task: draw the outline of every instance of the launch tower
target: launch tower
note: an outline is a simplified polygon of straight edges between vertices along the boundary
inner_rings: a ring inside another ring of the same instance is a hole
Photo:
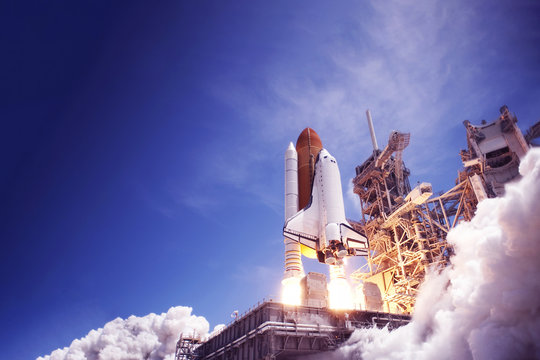
[[[517,119],[504,105],[500,110],[501,115],[492,123],[475,126],[468,121],[464,122],[467,132],[468,149],[460,152],[465,168],[459,172],[455,187],[434,198],[431,183],[421,183],[411,190],[408,178],[410,173],[402,159],[402,152],[409,143],[410,135],[395,131],[391,133],[387,145],[382,151],[378,149],[369,109],[367,115],[374,148],[373,154],[361,165],[356,168],[356,176],[353,180],[354,191],[359,197],[363,216],[355,226],[369,238],[370,249],[367,264],[353,273],[351,277],[359,283],[366,309],[396,313],[409,313],[413,311],[418,289],[429,267],[442,268],[448,263],[452,250],[446,242],[447,233],[462,221],[469,221],[474,215],[478,202],[486,198],[500,196],[504,190],[504,184],[518,176],[519,160],[525,155],[532,139],[538,136],[534,129],[540,127],[537,123],[528,133],[531,139],[526,140],[516,124]]]

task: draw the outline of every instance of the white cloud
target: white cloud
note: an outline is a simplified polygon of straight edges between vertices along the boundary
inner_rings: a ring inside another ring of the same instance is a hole
[[[87,336],[73,341],[69,347],[55,350],[49,355],[37,358],[37,360],[118,360],[138,359],[159,360],[164,359],[173,360],[177,342],[181,333],[202,338],[207,336],[209,329],[209,324],[205,318],[191,315],[192,309],[188,307],[178,306],[170,308],[167,312],[159,315],[152,313],[143,317],[130,316],[126,320],[118,318],[108,323],[102,328],[90,331]]]

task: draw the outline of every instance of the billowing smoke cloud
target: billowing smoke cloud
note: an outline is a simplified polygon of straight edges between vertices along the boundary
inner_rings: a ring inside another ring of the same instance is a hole
[[[540,358],[540,148],[530,151],[520,165],[521,181],[506,186],[506,195],[502,198],[486,200],[479,205],[476,216],[468,223],[463,223],[450,232],[447,240],[455,246],[455,255],[452,259],[452,265],[440,274],[431,274],[426,280],[420,294],[413,320],[409,325],[390,332],[385,329],[369,329],[357,330],[348,342],[334,354],[334,358],[361,359],[521,359]]]
[[[118,318],[108,323],[102,328],[90,331],[84,338],[74,340],[69,347],[55,350],[49,355],[37,358],[37,360],[131,360],[139,359],[156,360],[166,359],[170,360],[174,359],[176,344],[181,333],[193,335],[203,339],[209,332],[209,323],[205,318],[191,315],[192,308],[179,306],[170,308],[167,312],[160,315],[152,313],[143,317],[131,316],[125,320]]]

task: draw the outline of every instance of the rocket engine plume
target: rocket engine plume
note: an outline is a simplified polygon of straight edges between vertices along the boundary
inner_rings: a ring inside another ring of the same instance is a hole
[[[302,295],[302,290],[300,282],[302,278],[300,277],[290,277],[282,280],[282,286],[281,303],[288,305],[295,305],[293,306],[301,305]]]
[[[349,284],[346,279],[344,265],[329,265],[330,283],[328,284],[329,306],[331,309],[346,310],[354,308],[354,304],[353,299],[351,288]]]

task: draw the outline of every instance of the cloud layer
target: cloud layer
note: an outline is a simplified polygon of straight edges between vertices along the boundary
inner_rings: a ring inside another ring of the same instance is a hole
[[[540,201],[540,149],[532,149],[520,165],[520,173],[524,176],[519,182],[507,185],[505,197],[486,200],[479,205],[476,216],[470,222],[461,224],[449,233],[448,241],[454,245],[456,251],[451,266],[439,274],[431,274],[422,287],[413,321],[408,325],[392,332],[382,329],[369,329],[357,330],[348,342],[335,354],[336,358],[379,359],[517,359],[540,358],[540,261]]]
[[[173,360],[177,342],[181,333],[193,335],[203,339],[209,332],[209,323],[205,318],[193,315],[190,307],[177,306],[170,308],[167,312],[159,315],[152,313],[143,317],[131,316],[125,320],[118,318],[108,323],[102,328],[92,330],[83,338],[74,340],[69,347],[55,350],[49,355],[37,358],[37,360],[136,360],[144,359],[151,360]]]

